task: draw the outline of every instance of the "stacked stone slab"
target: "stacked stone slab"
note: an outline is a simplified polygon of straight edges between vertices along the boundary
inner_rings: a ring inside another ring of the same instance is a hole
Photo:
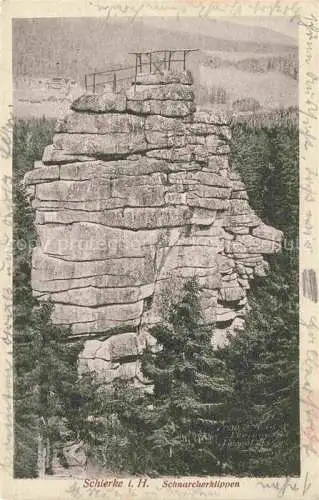
[[[147,342],[152,342],[148,329],[163,318],[168,302],[177,297],[184,281],[196,275],[200,282],[204,322],[212,325],[212,343],[222,346],[228,333],[242,327],[248,307],[246,293],[252,278],[266,274],[267,263],[262,256],[280,251],[282,233],[264,224],[250,207],[246,191],[238,173],[232,171],[229,162],[231,136],[229,116],[220,112],[196,110],[190,72],[167,72],[163,74],[139,74],[135,85],[125,93],[117,94],[83,95],[71,105],[72,113],[57,124],[53,144],[45,149],[42,160],[24,178],[35,213],[38,244],[33,253],[32,285],[35,296],[40,300],[51,298],[54,303],[53,322],[60,325],[71,325],[73,335],[87,338],[81,358],[81,368],[96,370],[107,384],[118,378],[124,378],[139,386],[147,383],[139,371],[138,358]]]

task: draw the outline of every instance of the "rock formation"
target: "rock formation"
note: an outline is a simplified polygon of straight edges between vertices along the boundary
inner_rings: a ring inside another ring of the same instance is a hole
[[[151,341],[148,332],[150,326],[160,321],[168,301],[178,294],[184,280],[197,275],[202,289],[201,293],[204,321],[212,326],[214,345],[224,344],[226,333],[242,327],[248,306],[246,293],[251,279],[265,274],[268,265],[262,257],[280,250],[282,233],[262,222],[250,207],[245,187],[238,173],[232,171],[229,162],[231,135],[229,117],[221,112],[196,110],[191,74],[187,72],[178,73],[170,71],[163,74],[139,74],[136,83],[128,91],[118,94],[83,95],[73,102],[71,114],[57,124],[53,144],[45,149],[42,161],[35,163],[35,168],[26,174],[25,180],[36,216],[38,243],[33,253],[32,285],[35,295],[42,301],[50,297],[54,303],[53,322],[60,325],[71,325],[74,336],[85,336],[85,348],[81,358],[81,368],[97,370],[107,383],[119,377],[132,380],[136,385],[144,384],[136,361],[146,342]]]

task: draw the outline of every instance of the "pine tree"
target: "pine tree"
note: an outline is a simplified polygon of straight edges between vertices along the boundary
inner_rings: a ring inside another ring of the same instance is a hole
[[[185,284],[181,301],[173,305],[168,316],[168,321],[153,328],[151,332],[156,339],[160,348],[156,353],[149,349],[144,352],[141,361],[142,372],[154,385],[153,393],[143,396],[136,396],[135,404],[125,405],[118,414],[122,423],[131,429],[138,440],[133,443],[136,448],[147,445],[147,450],[142,451],[147,457],[148,474],[181,474],[185,475],[221,473],[227,471],[227,465],[224,461],[218,437],[218,429],[225,421],[231,398],[231,381],[224,368],[224,362],[216,357],[211,343],[212,329],[202,325],[199,295],[200,291],[197,281],[193,279]]]
[[[16,425],[22,439],[31,424],[34,441],[33,446],[38,448],[37,457],[37,475],[52,474],[53,445],[59,438],[59,425],[63,419],[67,421],[70,429],[74,427],[75,410],[77,403],[76,385],[77,381],[77,358],[82,345],[75,343],[67,343],[69,339],[69,331],[52,325],[50,318],[52,306],[49,302],[33,307],[30,318],[23,331],[20,330],[14,344],[14,401]],[[15,464],[18,470],[25,465],[21,462],[22,457],[18,450],[23,446],[23,442],[16,440]],[[23,459],[28,460],[28,451]]]
[[[49,302],[41,304],[32,296],[31,283],[31,252],[34,239],[34,231],[31,212],[22,186],[17,182],[14,192],[15,209],[13,230],[15,243],[13,250],[14,259],[13,292],[13,351],[15,437],[14,468],[16,477],[33,477],[52,472],[52,444],[57,433],[56,422],[66,417],[70,423],[74,420],[75,393],[80,391],[77,387],[77,357],[83,345],[69,342],[70,333],[67,329],[54,326],[50,319],[52,306]],[[46,451],[46,460],[43,459]]]
[[[32,296],[30,275],[31,271],[31,253],[34,230],[32,223],[32,215],[22,187],[17,184],[14,195],[15,199],[14,234],[17,242],[14,246],[13,307],[13,352],[15,437],[14,468],[16,477],[34,477],[52,473],[53,445],[61,440],[60,432],[61,422],[65,423],[70,434],[75,438],[86,437],[88,424],[87,419],[94,391],[90,376],[78,380],[77,364],[78,356],[83,347],[82,343],[72,340],[70,330],[53,325],[50,319],[53,305],[49,301],[40,303]]]
[[[90,395],[95,388],[89,388],[86,377],[79,381],[77,373],[77,358],[82,344],[71,342],[69,330],[53,325],[50,319],[52,306],[49,302],[41,304],[33,297],[31,286],[31,256],[36,237],[33,222],[33,214],[21,181],[25,171],[33,167],[33,162],[41,156],[43,148],[50,140],[53,130],[52,123],[41,120],[24,121],[20,119],[14,126],[13,170],[13,364],[14,430],[15,434],[14,447],[14,477],[36,477],[45,473],[52,473],[52,459],[53,445],[61,440],[59,428],[63,420],[72,434],[85,436],[87,432],[87,405],[91,403]]]
[[[153,461],[154,451],[150,446],[148,437],[152,429],[153,410],[148,402],[148,398],[139,390],[132,387],[130,381],[117,380],[109,387],[99,389],[100,406],[95,408],[94,416],[95,424],[88,442],[91,455],[98,461],[103,468],[111,473],[148,474],[157,474]]]
[[[233,406],[230,418],[236,423],[239,430],[240,438],[232,450],[229,458],[236,473],[244,475],[293,475],[299,473],[299,423],[298,334],[299,330],[298,305],[299,284],[298,263],[298,247],[296,237],[298,233],[298,130],[293,124],[283,127],[280,122],[258,131],[247,126],[240,129],[245,133],[239,137],[240,141],[234,151],[236,164],[241,171],[244,182],[248,184],[252,195],[250,199],[252,205],[263,219],[272,225],[284,231],[285,237],[290,239],[290,245],[285,245],[281,255],[273,256],[270,260],[270,275],[260,281],[255,277],[249,296],[251,311],[246,320],[245,331],[239,332],[230,341],[229,345],[220,353],[234,376],[234,393]],[[245,152],[245,141],[249,149],[250,138],[260,136],[261,157],[269,160],[263,173],[258,167],[260,179],[264,187],[264,195],[262,199],[255,195],[261,189],[250,177],[245,165],[239,160]]]
[[[37,158],[28,147],[30,131],[26,121],[19,121],[14,123],[13,136],[13,253],[13,370],[14,380],[13,384],[14,426],[15,437],[14,444],[14,476],[19,477],[36,477],[38,453],[37,445],[38,425],[37,416],[33,408],[34,386],[29,375],[34,367],[34,354],[28,342],[32,339],[32,333],[28,329],[33,308],[35,304],[31,288],[31,254],[35,239],[32,210],[28,202],[21,182],[25,171],[33,167],[33,161]]]
[[[267,186],[267,182],[265,185],[265,177],[267,177],[271,163],[271,156],[269,148],[269,142],[268,131],[266,127],[256,128],[244,122],[235,124],[233,128],[233,136],[231,158],[232,168],[240,172],[246,187],[250,202],[257,214],[262,217],[266,198],[268,193]],[[267,224],[267,219],[264,219]]]
[[[298,236],[299,198],[299,158],[298,160],[299,148],[298,131],[297,127],[288,124],[284,126],[280,124],[276,127],[270,128],[268,132],[269,141],[270,163],[272,167],[265,180],[265,185],[267,182],[267,196],[265,197],[263,209],[263,216],[273,225],[280,228],[284,233],[286,239],[294,239],[294,244]]]
[[[272,261],[270,275],[260,283],[255,283],[250,299],[251,311],[246,321],[245,332],[240,332],[231,339],[229,346],[224,350],[223,355],[228,367],[234,373],[235,391],[231,418],[236,421],[241,436],[237,446],[232,452],[232,461],[234,469],[237,473],[256,475],[292,475],[299,472],[299,390],[298,367],[298,310],[296,306],[298,299],[297,277],[294,271],[294,263],[286,264],[291,257],[285,253]]]

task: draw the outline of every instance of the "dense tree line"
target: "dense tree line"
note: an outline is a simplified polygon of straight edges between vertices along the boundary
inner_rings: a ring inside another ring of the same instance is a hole
[[[293,78],[293,79],[298,80],[299,76],[299,63],[297,50],[284,55],[265,56],[257,58],[247,58],[236,61],[226,60],[216,56],[207,60],[206,64],[213,68],[226,67],[234,67],[237,69],[257,73],[262,73],[270,71],[278,71]]]
[[[77,362],[79,353],[83,347],[80,342],[70,342],[70,333],[68,329],[55,327],[50,320],[52,306],[50,302],[40,303],[33,297],[31,287],[31,255],[36,239],[33,221],[34,215],[26,194],[22,181],[25,172],[33,167],[34,161],[41,158],[44,147],[51,141],[55,124],[42,118],[29,121],[20,120],[14,123],[13,136],[13,327],[13,373],[14,411],[14,476],[30,478],[52,474],[53,452],[59,443],[62,448],[64,440],[84,435],[87,430],[87,417],[86,408],[90,408],[90,377],[78,381]]]
[[[119,381],[110,391],[101,387],[92,391],[93,380],[77,378],[76,360],[82,345],[70,341],[68,329],[59,329],[50,322],[51,303],[39,305],[31,293],[31,252],[35,239],[32,212],[21,183],[25,171],[32,168],[34,160],[41,158],[43,147],[52,141],[53,123],[43,120],[17,121],[14,130],[13,166],[14,170],[14,339],[13,354],[14,362],[15,476],[30,477],[52,472],[52,449],[64,443],[60,424],[65,423],[68,435],[79,436],[87,443],[88,453],[110,472],[146,473],[153,475],[235,474],[240,475],[291,475],[299,473],[298,292],[298,132],[295,122],[274,122],[257,128],[248,123],[236,123],[233,128],[232,167],[240,172],[250,197],[250,203],[263,220],[284,232],[285,240],[282,255],[270,258],[270,274],[260,282],[254,280],[249,296],[251,311],[246,319],[246,329],[232,338],[226,348],[214,351],[209,343],[214,330],[201,326],[198,283],[194,280],[186,284],[180,301],[172,305],[164,322],[151,331],[161,348],[155,351],[147,349],[141,359],[141,371],[155,385],[152,393],[143,394]]]
[[[247,187],[251,205],[265,222],[285,232],[282,254],[270,258],[270,272],[267,278],[254,280],[249,297],[251,311],[246,320],[245,330],[232,339],[222,357],[233,374],[235,382],[235,402],[233,410],[247,443],[251,435],[257,435],[258,439],[252,441],[252,445],[238,450],[238,470],[241,474],[264,475],[299,474],[299,468],[299,252],[299,181],[298,128],[294,122],[283,124],[279,121],[268,126],[255,128],[246,123],[237,123],[233,131],[233,149],[232,154],[233,168],[239,170]],[[258,427],[265,431],[258,433]]]
[[[45,120],[31,123],[22,120],[14,123],[13,134],[13,273],[13,365],[14,383],[13,387],[14,395],[14,430],[15,434],[14,447],[14,474],[18,477],[36,477],[37,473],[39,426],[40,424],[36,409],[37,403],[35,393],[36,375],[38,356],[37,350],[33,351],[34,329],[39,329],[33,310],[35,303],[31,289],[31,254],[35,238],[32,211],[28,203],[22,184],[23,174],[33,167],[33,161],[41,157],[44,142],[51,136],[52,130]]]

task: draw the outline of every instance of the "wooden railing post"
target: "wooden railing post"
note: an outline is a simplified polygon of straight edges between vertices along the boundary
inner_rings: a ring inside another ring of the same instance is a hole
[[[164,69],[165,71],[167,68],[167,54],[166,49],[163,53],[163,57]]]
[[[135,90],[136,88],[137,72],[137,65],[138,67],[137,58],[137,54],[135,54],[135,78],[134,80]]]
[[[116,90],[117,83],[116,78],[116,72],[114,72],[113,79],[113,91],[115,94]]]
[[[133,83],[135,88],[137,84],[137,73],[143,71],[143,65],[149,68],[150,74],[153,70],[156,72],[162,73],[163,70],[171,70],[174,62],[182,62],[184,71],[186,70],[186,58],[189,53],[197,51],[199,49],[164,49],[145,52],[133,52],[129,54],[135,55],[135,67],[134,65],[126,67],[117,67],[104,71],[85,74],[84,79],[85,91],[88,92],[92,88],[93,93],[95,94],[97,90],[97,86],[104,84],[112,85],[113,91],[116,92],[118,82],[124,80],[129,79]],[[118,76],[118,72],[124,70],[131,70],[135,68],[134,83],[132,80],[133,75],[130,73],[129,77],[122,78]],[[106,82],[96,81],[96,76],[99,76],[107,74],[108,79]],[[183,54],[183,58],[178,58],[179,54]],[[177,59],[173,58],[175,54],[177,54]]]

